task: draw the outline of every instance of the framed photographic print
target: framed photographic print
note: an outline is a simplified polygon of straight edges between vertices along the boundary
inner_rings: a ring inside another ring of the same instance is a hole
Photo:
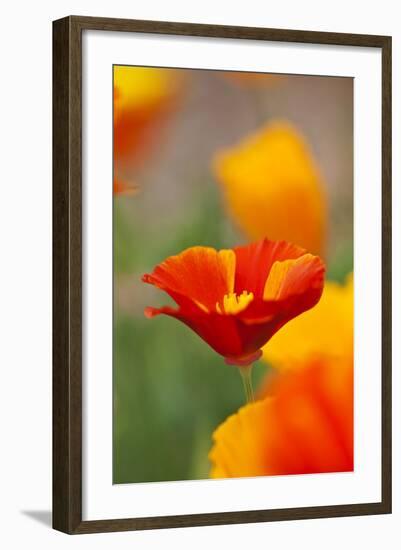
[[[53,527],[69,534],[390,513],[391,509],[391,37],[98,18],[72,16],[53,22],[53,216],[54,246]]]

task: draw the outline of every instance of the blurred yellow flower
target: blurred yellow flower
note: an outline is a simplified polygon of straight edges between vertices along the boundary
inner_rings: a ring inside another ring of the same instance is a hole
[[[213,435],[213,447],[208,455],[212,465],[210,476],[216,478],[244,477],[353,471],[353,371],[352,362],[347,359],[330,359],[326,358],[313,361],[305,361],[302,369],[280,374],[271,380],[268,393],[270,397],[247,405],[231,416],[217,428]]]
[[[353,302],[354,292],[353,277],[351,273],[347,278],[345,285],[326,281],[321,299],[317,305],[289,323],[274,335],[267,345],[263,349],[263,358],[277,368],[283,370],[293,369],[304,363],[305,359],[315,359],[320,357],[343,358],[349,358],[352,362],[353,352]]]
[[[217,153],[214,162],[214,171],[223,188],[230,213],[251,240],[266,237],[273,240],[285,240],[303,247],[310,252],[324,256],[326,233],[326,201],[322,180],[311,152],[303,136],[290,123],[277,121],[267,125],[256,133],[248,136],[237,145]]]
[[[126,111],[134,107],[138,109],[161,103],[175,95],[177,88],[177,76],[175,71],[170,69],[161,69],[146,67],[115,66],[114,71],[115,109],[115,115],[118,117],[122,111]]]
[[[115,178],[129,180],[130,170],[146,158],[152,146],[159,136],[162,127],[177,97],[181,80],[177,75],[176,71],[169,69],[159,69],[142,67],[116,66],[114,70],[114,114],[113,125]]]

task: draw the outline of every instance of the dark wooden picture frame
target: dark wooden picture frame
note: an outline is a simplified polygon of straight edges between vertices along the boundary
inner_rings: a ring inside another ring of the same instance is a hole
[[[71,16],[53,22],[53,528],[69,534],[259,522],[390,513],[391,509],[391,37],[381,36],[193,24]],[[81,138],[82,113],[81,109],[82,31],[87,29],[188,36],[210,37],[379,48],[382,53],[382,366],[382,496],[380,501],[371,503],[187,515],[82,521],[82,265]]]

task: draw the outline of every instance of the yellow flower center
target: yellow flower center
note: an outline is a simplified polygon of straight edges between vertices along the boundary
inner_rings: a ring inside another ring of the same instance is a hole
[[[238,295],[234,292],[224,295],[223,302],[222,306],[218,301],[216,304],[216,311],[220,314],[224,314],[233,315],[237,314],[247,308],[254,298],[253,292],[248,293],[245,289],[242,294]]]

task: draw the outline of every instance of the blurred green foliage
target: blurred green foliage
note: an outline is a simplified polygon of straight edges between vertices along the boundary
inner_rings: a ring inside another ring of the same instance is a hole
[[[329,259],[326,276],[328,280],[338,281],[336,282],[344,283],[346,277],[349,273],[353,271],[353,243],[351,240],[343,243],[342,244]]]
[[[116,320],[114,338],[114,482],[119,483],[207,478],[209,468],[207,456],[211,446],[211,434],[217,426],[244,403],[242,383],[236,368],[225,365],[223,359],[207,347],[199,337],[182,324],[169,318],[161,316],[153,320],[122,318]],[[253,376],[256,383],[266,371],[266,365],[255,365]]]

